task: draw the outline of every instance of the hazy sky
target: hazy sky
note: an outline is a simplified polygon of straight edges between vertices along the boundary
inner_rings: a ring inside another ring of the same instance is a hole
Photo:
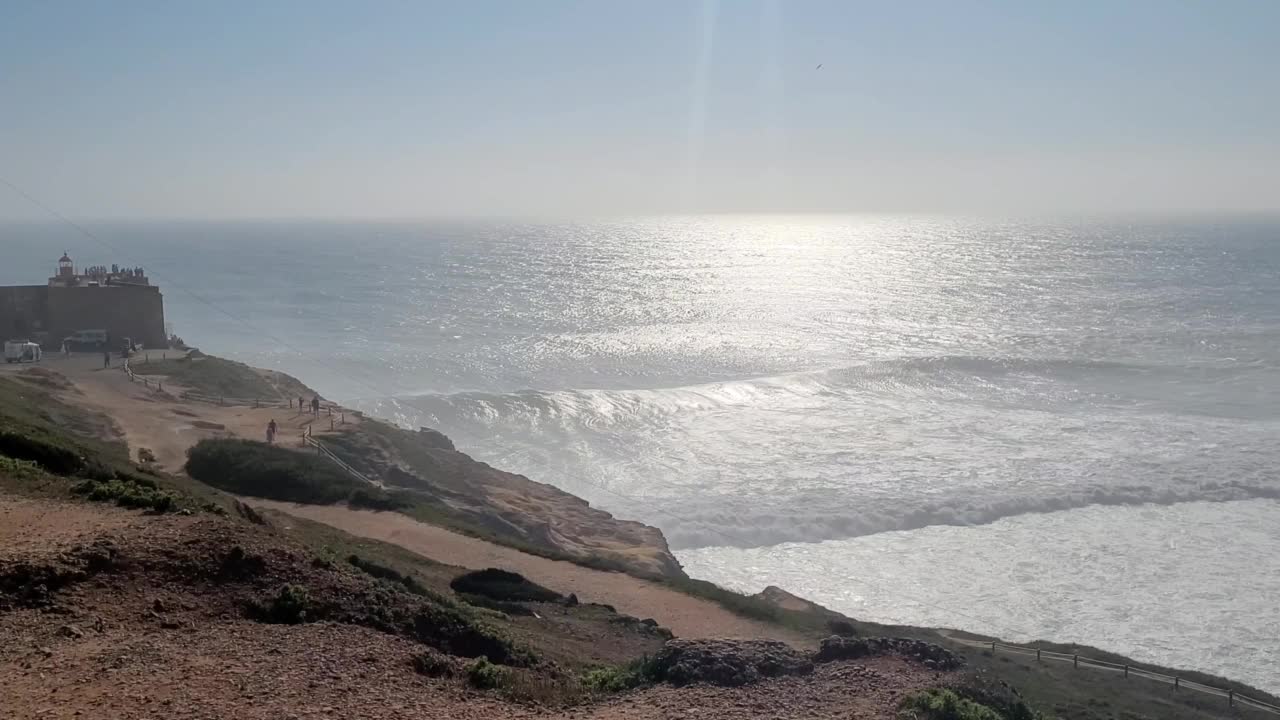
[[[1051,2],[726,0],[715,2],[517,0],[510,2],[189,2],[0,0],[0,176],[72,217],[397,217],[487,213],[630,213],[687,211],[935,211],[1280,209],[1280,1]],[[0,183],[0,217],[40,217],[40,213]]]

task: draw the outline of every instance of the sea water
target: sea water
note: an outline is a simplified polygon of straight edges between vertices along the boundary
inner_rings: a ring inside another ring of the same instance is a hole
[[[1280,587],[1280,222],[1263,218],[992,220],[922,217],[708,216],[578,221],[475,221],[404,223],[86,223],[92,239],[65,225],[12,225],[0,230],[0,283],[40,283],[64,249],[79,263],[142,265],[164,291],[168,318],[179,334],[207,351],[294,373],[329,396],[410,426],[436,426],[477,458],[565,489],[617,514],[660,526],[692,574],[751,592],[773,583],[868,620],[957,626],[1021,640],[1040,637],[1099,645],[1144,660],[1220,673],[1280,692],[1280,611],[1268,604]]]

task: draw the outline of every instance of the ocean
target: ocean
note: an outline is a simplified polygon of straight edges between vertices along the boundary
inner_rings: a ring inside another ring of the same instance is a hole
[[[995,220],[885,216],[710,216],[578,221],[127,223],[87,223],[94,240],[63,224],[0,227],[0,284],[41,282],[64,249],[79,263],[142,265],[162,288],[175,332],[208,352],[291,372],[333,398],[410,426],[436,426],[481,460],[583,496],[599,507],[661,527],[690,574],[752,593],[772,583],[861,618],[1095,645],[1145,661],[1215,672],[1280,693],[1280,358],[1280,221],[1272,219]]]

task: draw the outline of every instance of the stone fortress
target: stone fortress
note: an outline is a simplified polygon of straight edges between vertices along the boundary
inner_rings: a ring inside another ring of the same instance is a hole
[[[65,252],[58,262],[56,273],[42,285],[0,286],[0,340],[29,340],[40,343],[47,350],[58,350],[64,338],[80,331],[107,331],[113,349],[127,338],[149,347],[164,347],[167,343],[162,294],[158,287],[151,284],[141,267],[122,268],[117,265],[82,267],[78,273],[71,258]]]

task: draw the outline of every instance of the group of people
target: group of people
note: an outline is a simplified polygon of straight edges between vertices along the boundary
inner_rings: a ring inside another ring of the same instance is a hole
[[[268,423],[266,432],[268,444],[273,444],[278,430],[277,422],[272,418]],[[321,404],[318,395],[313,395],[310,404],[311,413],[315,416],[319,416]],[[297,405],[299,413],[303,412],[306,405],[302,396],[298,396],[298,405]]]

